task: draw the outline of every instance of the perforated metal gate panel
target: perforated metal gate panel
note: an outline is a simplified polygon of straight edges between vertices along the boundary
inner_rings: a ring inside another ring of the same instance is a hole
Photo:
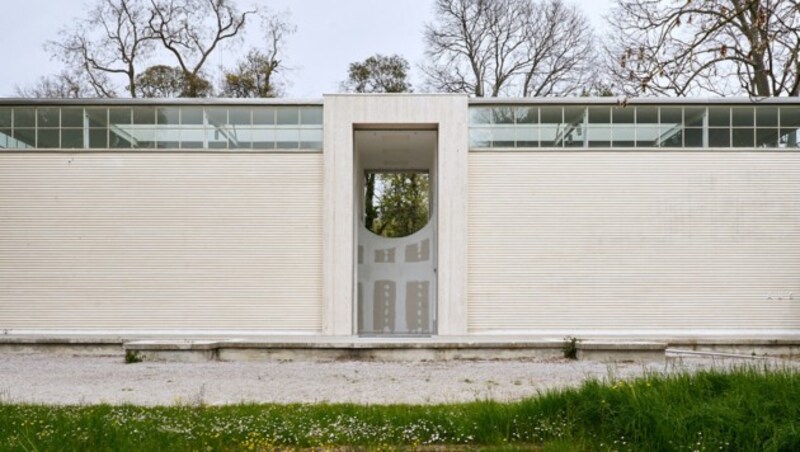
[[[412,235],[401,238],[386,238],[374,234],[361,225],[358,232],[358,241],[357,326],[359,334],[393,334],[426,335],[435,333],[435,271],[434,221],[430,221],[427,225]]]

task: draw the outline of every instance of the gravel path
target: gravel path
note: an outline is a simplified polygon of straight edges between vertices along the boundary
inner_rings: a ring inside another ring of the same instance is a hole
[[[629,378],[647,372],[666,372],[735,365],[754,361],[717,360],[709,358],[686,358],[666,364],[622,364],[612,365],[583,361],[552,360],[548,361],[458,361],[413,363],[349,362],[315,363],[306,362],[160,363],[124,364],[120,357],[62,357],[40,354],[26,355],[0,355],[0,401],[63,404],[128,403],[146,405],[191,404],[223,404],[243,402],[306,402],[411,403],[416,404],[469,401],[478,399],[513,400],[531,396],[548,389],[576,385],[589,378]]]

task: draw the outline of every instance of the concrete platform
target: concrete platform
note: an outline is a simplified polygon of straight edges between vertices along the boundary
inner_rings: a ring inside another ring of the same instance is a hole
[[[112,336],[98,335],[54,335],[0,335],[0,353],[48,353],[71,356],[124,356],[127,351],[146,361],[204,362],[209,361],[325,361],[350,360],[381,361],[414,361],[500,359],[543,359],[562,358],[566,339],[543,336],[523,335],[404,337],[280,336],[262,336],[238,337],[227,336],[129,335]],[[779,356],[793,358],[800,358],[800,333],[796,336],[760,337],[710,336],[702,337],[666,337],[580,336],[576,346],[579,359],[607,362],[659,362],[664,360],[665,350],[676,352],[689,351],[696,353],[726,353],[751,356]]]
[[[464,360],[491,359],[547,359],[563,357],[564,340],[548,339],[522,341],[506,340],[481,341],[477,340],[447,340],[428,338],[407,339],[357,338],[350,339],[332,338],[318,338],[314,340],[292,340],[286,341],[233,339],[214,341],[167,341],[149,340],[126,342],[123,347],[128,352],[136,353],[141,359],[149,361],[175,361],[194,362],[207,360],[230,361],[331,361],[351,360],[372,361],[403,361],[410,362],[460,359]]]
[[[133,353],[142,360],[167,362],[240,361],[317,361],[324,362],[345,360],[411,362],[449,360],[479,360],[558,359],[564,357],[564,348],[567,343],[564,339],[511,339],[507,337],[457,338],[407,338],[403,339],[369,338],[319,338],[313,341],[305,340],[282,341],[266,340],[170,341],[147,340],[127,342],[123,345],[127,353]],[[612,341],[581,341],[577,343],[577,359],[604,362],[664,362],[667,342],[628,341]]]

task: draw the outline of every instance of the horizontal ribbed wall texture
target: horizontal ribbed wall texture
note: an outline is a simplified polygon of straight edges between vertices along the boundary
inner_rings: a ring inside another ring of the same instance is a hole
[[[240,330],[298,332],[317,332],[321,330],[322,188],[322,153],[275,154],[219,153],[34,153],[16,154],[0,153],[0,330],[74,330],[109,331]]]
[[[800,330],[800,153],[754,152],[515,152],[471,152],[469,158],[469,258],[468,319],[470,332],[616,331],[701,330]]]

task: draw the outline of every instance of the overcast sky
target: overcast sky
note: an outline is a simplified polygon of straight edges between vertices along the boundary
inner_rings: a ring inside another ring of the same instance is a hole
[[[422,36],[424,24],[432,19],[432,0],[238,0],[242,8],[254,5],[288,13],[297,30],[288,43],[288,64],[293,67],[287,92],[288,97],[301,98],[316,98],[325,93],[337,92],[339,83],[346,77],[348,64],[365,58],[376,53],[402,55],[412,63],[412,79],[415,85],[420,85],[419,72],[416,67],[423,59],[424,46]],[[0,62],[0,96],[13,96],[15,86],[27,84],[41,76],[58,72],[62,64],[52,60],[42,47],[45,41],[56,38],[58,30],[74,18],[82,16],[85,5],[94,4],[94,0],[1,0],[3,9],[0,19]],[[611,0],[565,0],[576,5],[587,15],[598,30],[603,27],[603,17],[608,11]],[[244,43],[234,48],[225,48],[215,54],[212,62],[214,66],[233,66],[240,55],[240,50],[257,44],[259,36],[252,32]]]

